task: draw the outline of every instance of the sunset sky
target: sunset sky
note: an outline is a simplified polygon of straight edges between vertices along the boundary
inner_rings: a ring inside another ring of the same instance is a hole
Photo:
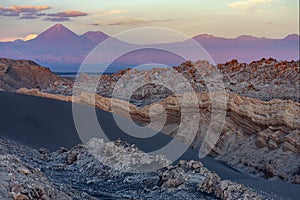
[[[281,38],[291,33],[295,33],[299,34],[299,0],[180,0],[150,0],[146,1],[136,0],[95,0],[91,1],[75,0],[9,0],[0,0],[0,22],[1,26],[0,37],[0,41],[9,41],[17,39],[28,40],[58,22],[63,24],[78,34],[91,30],[99,30],[111,35],[133,28],[154,26],[173,29],[181,32],[191,37],[200,34],[206,33],[224,37],[235,37],[239,35],[251,35],[260,37]]]

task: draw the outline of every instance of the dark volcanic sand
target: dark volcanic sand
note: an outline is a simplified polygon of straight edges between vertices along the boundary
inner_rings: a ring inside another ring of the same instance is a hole
[[[72,114],[72,104],[67,102],[12,93],[0,92],[0,138],[8,139],[37,148],[41,147],[45,147],[51,150],[56,150],[60,147],[71,147],[81,142],[76,130]],[[216,172],[222,179],[227,179],[244,184],[257,190],[276,194],[282,197],[296,199],[300,196],[300,186],[292,184],[281,182],[268,181],[260,178],[253,177],[232,168],[209,157],[202,159],[198,159],[198,152],[190,148],[179,158],[186,160],[199,160],[209,169]],[[163,134],[159,133],[152,137],[145,139],[136,138],[128,135],[118,128],[113,119],[112,114],[101,110],[96,110],[98,118],[104,131],[111,140],[115,140],[118,138],[127,142],[136,144],[140,149],[146,152],[150,152],[156,150],[165,145],[173,139]],[[85,106],[80,106],[84,109],[93,109],[93,108]],[[178,145],[184,145],[178,141]],[[126,122],[127,119],[122,119]]]

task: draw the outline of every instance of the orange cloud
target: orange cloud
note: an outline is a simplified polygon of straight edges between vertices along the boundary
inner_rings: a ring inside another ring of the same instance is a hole
[[[27,41],[35,38],[39,35],[35,34],[29,34],[23,37],[10,37],[2,38],[0,41],[1,42],[9,42],[14,41],[19,39],[25,41]]]
[[[39,35],[35,34],[28,34],[27,36],[23,37],[23,40],[26,41],[31,40],[37,37]]]
[[[48,6],[12,6],[8,8],[6,8],[12,11],[21,12],[19,13],[24,12],[34,12],[50,9],[50,7]]]
[[[2,38],[0,41],[1,42],[8,42],[13,41],[21,38],[15,37],[5,37],[7,38]]]
[[[17,17],[23,14],[27,15],[27,19],[28,18],[33,18],[34,16],[35,15],[41,11],[46,10],[51,8],[48,6],[11,6],[7,8],[0,6],[0,16]],[[28,15],[29,15],[31,16],[28,17]]]
[[[70,18],[80,17],[85,16],[89,15],[88,14],[84,12],[73,10],[65,11],[54,13],[45,13],[41,11],[47,10],[51,8],[50,6],[11,6],[7,8],[0,6],[0,16],[13,17],[18,17],[18,19],[36,19],[45,17],[44,20],[47,21],[54,21],[59,22],[66,21],[70,21]],[[115,10],[111,12],[114,13],[119,11]]]

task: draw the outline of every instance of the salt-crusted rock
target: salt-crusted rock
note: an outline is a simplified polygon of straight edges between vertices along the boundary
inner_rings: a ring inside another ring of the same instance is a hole
[[[216,186],[215,191],[215,195],[221,199],[232,200],[238,199],[251,200],[260,200],[264,199],[264,197],[252,191],[247,189],[248,188],[243,185],[239,184],[226,180],[222,181]]]
[[[51,183],[49,181],[45,175],[37,169],[20,160],[19,158],[14,155],[6,154],[2,154],[0,161],[0,186],[1,184],[0,197],[2,199],[11,199],[20,200],[39,199],[71,199],[71,197],[65,194],[58,189]]]

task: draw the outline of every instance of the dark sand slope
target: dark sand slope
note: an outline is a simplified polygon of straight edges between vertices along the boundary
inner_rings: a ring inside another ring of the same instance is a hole
[[[12,93],[0,92],[0,137],[6,139],[10,139],[36,148],[41,147],[45,147],[51,150],[55,150],[62,146],[65,147],[71,147],[81,142],[76,130],[73,120],[72,113],[72,104],[67,102],[60,101]],[[300,186],[281,182],[274,182],[252,177],[227,166],[208,157],[200,160],[208,169],[217,172],[222,179],[227,179],[242,183],[258,190],[274,193],[284,198],[298,199],[300,195]],[[105,133],[109,133],[108,137],[113,140],[119,138],[128,142],[136,144],[141,150],[147,152],[156,150],[165,145],[173,139],[163,134],[158,134],[150,138],[144,139],[139,139],[128,135],[119,129],[112,118],[112,114],[101,110],[97,110],[97,116]],[[199,160],[197,151],[193,149],[189,148],[180,159],[187,159]],[[91,107],[82,106],[83,109],[92,109]],[[184,145],[178,142],[178,145]],[[126,121],[128,119],[122,119]]]

